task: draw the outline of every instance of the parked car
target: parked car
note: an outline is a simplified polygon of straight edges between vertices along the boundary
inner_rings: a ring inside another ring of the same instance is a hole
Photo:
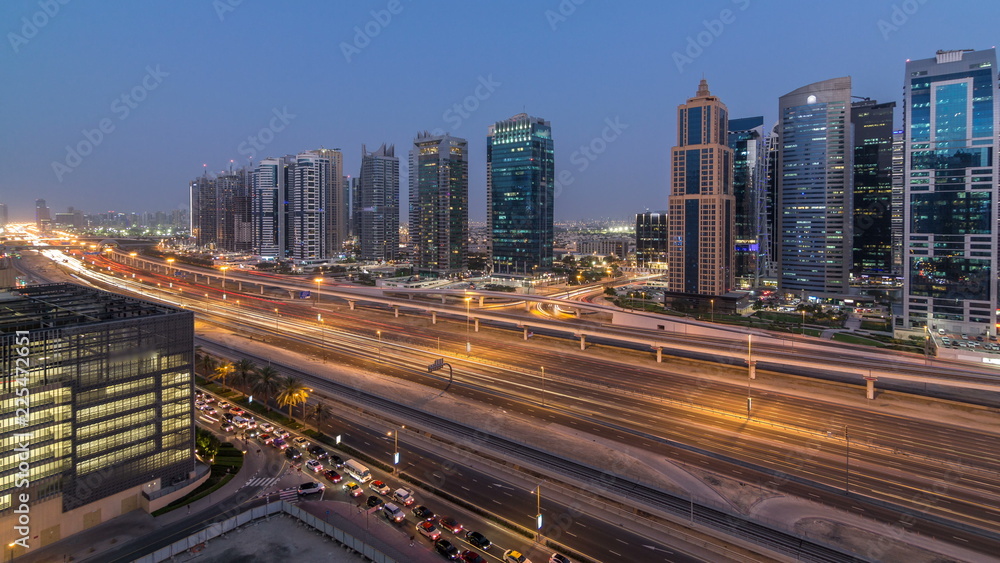
[[[313,481],[302,484],[298,488],[297,493],[300,495],[304,495],[316,493],[322,493],[325,489],[325,485],[317,481]]]
[[[491,541],[478,531],[468,531],[465,536],[467,541],[474,546],[485,551],[488,551],[492,545]]]

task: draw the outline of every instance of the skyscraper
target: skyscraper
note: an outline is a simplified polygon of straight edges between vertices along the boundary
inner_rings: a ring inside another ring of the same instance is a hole
[[[904,201],[905,153],[904,132],[901,130],[893,131],[892,158],[891,224],[892,250],[892,275],[900,278],[903,274],[902,245],[904,229],[903,218],[904,212],[903,205]]]
[[[448,135],[432,135],[425,132],[416,136],[409,157],[409,235],[415,250],[414,265],[421,271],[431,271],[443,276],[463,272],[467,269],[468,240],[469,236],[468,184],[468,145],[466,140]]]
[[[252,203],[253,234],[254,246],[261,256],[274,259],[285,259],[288,255],[288,234],[287,219],[288,203],[287,190],[291,179],[290,173],[294,168],[294,157],[266,158],[260,161],[253,176],[254,193]]]
[[[328,223],[326,214],[327,198],[331,190],[331,184],[339,187],[341,179],[339,174],[334,181],[329,176],[332,169],[330,159],[317,151],[309,151],[296,155],[295,165],[290,174],[291,181],[287,190],[289,217],[286,221],[290,231],[289,257],[302,260],[314,260],[328,257]]]
[[[378,150],[369,153],[362,144],[362,163],[359,178],[359,217],[361,256],[363,260],[389,261],[395,259],[398,253],[399,235],[399,160],[394,154],[394,147],[383,144]]]
[[[997,219],[998,175],[998,132],[997,62],[995,49],[976,51],[938,51],[935,57],[908,61],[905,66],[904,99],[905,132],[904,223],[904,327],[943,329],[972,334],[996,334],[998,224]]]
[[[51,224],[51,218],[50,211],[45,199],[37,199],[35,211],[36,227],[41,231],[47,231]]]
[[[6,203],[0,203],[0,229],[6,226],[8,222],[8,209]]]
[[[349,219],[350,213],[348,200],[345,196],[343,181],[343,157],[340,149],[328,149],[323,148],[312,151],[326,160],[326,203],[324,209],[326,238],[325,247],[328,257],[339,254],[342,245],[349,235]]]
[[[850,127],[851,78],[843,77],[814,83],[790,92],[779,99],[780,140],[778,156],[778,202],[780,213],[779,291],[801,297],[832,297],[848,294],[852,243],[851,220],[852,151]]]
[[[231,169],[218,175],[214,180],[217,200],[217,217],[218,223],[216,244],[218,248],[228,251],[249,251],[252,247],[252,237],[250,199],[250,175],[247,170],[241,168],[236,170]]]
[[[893,121],[895,102],[881,103],[869,100],[851,103],[851,121],[853,128],[853,247],[851,272],[853,276],[892,276],[892,187]]]
[[[532,273],[539,269],[551,269],[553,262],[554,223],[554,150],[550,122],[522,113],[489,126],[487,141],[487,201],[488,233],[493,271],[497,273]]]
[[[723,295],[734,287],[734,237],[735,203],[732,189],[733,151],[727,144],[728,118],[727,108],[717,97],[711,95],[706,81],[702,78],[695,96],[678,107],[678,145],[671,149],[672,175],[671,192],[669,196],[668,233],[669,289],[674,292],[707,295]]]
[[[767,203],[766,199],[767,181],[767,156],[763,116],[729,120],[728,129],[728,145],[733,151],[733,194],[735,202],[735,236],[734,277],[739,288],[750,289],[760,285],[760,278],[768,268],[767,263],[770,258],[764,231],[767,227]]]
[[[197,246],[202,247],[214,246],[220,240],[220,229],[221,221],[219,195],[216,185],[215,179],[209,176],[206,169],[201,176],[189,182],[190,206],[191,211],[190,218],[190,232]]]
[[[644,212],[636,215],[636,263],[639,268],[661,268],[667,263],[668,233],[668,213],[664,212]]]

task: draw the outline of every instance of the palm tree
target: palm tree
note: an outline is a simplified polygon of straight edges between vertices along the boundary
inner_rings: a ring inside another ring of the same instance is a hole
[[[234,372],[235,368],[231,362],[226,361],[220,364],[207,376],[210,381],[216,381],[221,379],[224,387],[226,386],[226,378]]]
[[[198,356],[196,360],[196,366],[202,368],[203,373],[206,377],[215,369],[216,363],[215,359],[210,356],[211,355],[203,354]]]
[[[269,365],[257,369],[252,386],[253,391],[263,394],[265,398],[263,402],[267,409],[269,400],[272,394],[280,388],[280,375],[277,369]]]
[[[234,378],[233,383],[243,388],[249,387],[252,382],[253,375],[257,367],[253,361],[249,359],[241,359],[233,364],[234,370]]]
[[[306,402],[309,396],[309,389],[297,378],[287,377],[282,383],[282,388],[277,398],[278,406],[287,406],[289,410],[289,418],[292,418],[292,407]]]
[[[316,419],[316,425],[318,430],[322,433],[322,424],[323,420],[332,416],[332,412],[323,402],[316,402],[310,413],[310,416]]]

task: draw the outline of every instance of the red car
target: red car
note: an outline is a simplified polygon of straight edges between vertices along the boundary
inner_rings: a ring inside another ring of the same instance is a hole
[[[323,472],[324,476],[333,483],[337,483],[341,482],[342,478],[340,474],[335,471],[331,470],[327,470]]]

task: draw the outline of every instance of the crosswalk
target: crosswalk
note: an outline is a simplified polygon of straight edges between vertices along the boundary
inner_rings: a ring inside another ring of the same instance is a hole
[[[266,489],[272,486],[278,481],[280,477],[259,477],[250,479],[240,488],[249,487],[261,487]]]

